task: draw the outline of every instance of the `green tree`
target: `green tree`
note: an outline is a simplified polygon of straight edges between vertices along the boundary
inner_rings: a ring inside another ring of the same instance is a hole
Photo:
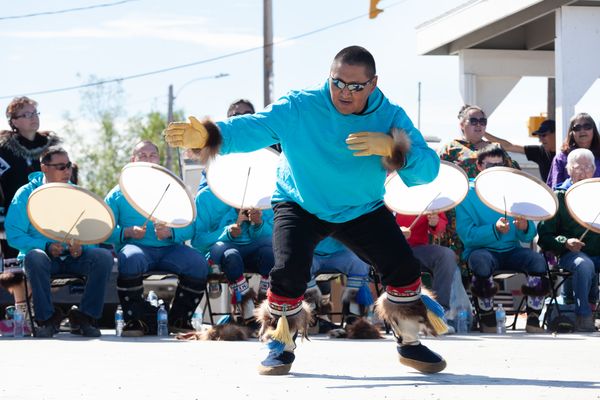
[[[79,184],[103,197],[117,184],[120,170],[123,165],[128,162],[132,143],[127,136],[122,134],[119,130],[120,123],[125,115],[123,104],[124,93],[120,83],[93,85],[81,91],[81,105],[80,114],[77,118],[69,114],[65,114],[66,124],[64,128],[65,144],[71,149],[72,157],[77,163],[79,168]],[[88,79],[90,83],[99,82],[98,78],[93,76]]]

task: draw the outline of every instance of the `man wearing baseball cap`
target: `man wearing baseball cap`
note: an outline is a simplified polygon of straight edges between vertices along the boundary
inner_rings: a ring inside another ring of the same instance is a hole
[[[525,146],[513,144],[508,141],[494,136],[485,131],[484,137],[490,141],[499,143],[506,151],[524,154],[528,160],[537,163],[542,181],[546,182],[555,152],[556,145],[555,140],[555,120],[547,119],[542,122],[537,130],[531,133],[539,138],[540,145],[525,145]]]

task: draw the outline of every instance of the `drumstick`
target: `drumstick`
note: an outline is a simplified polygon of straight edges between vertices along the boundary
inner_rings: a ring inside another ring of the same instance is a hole
[[[145,229],[149,220],[151,219],[154,213],[159,205],[163,199],[170,186],[170,182],[166,187],[163,193],[158,201],[156,205],[142,226],[143,229]]]
[[[68,237],[74,228],[81,218],[85,211],[85,208],[80,214],[79,216],[66,234],[62,242],[62,243],[66,243]]]
[[[249,180],[250,175],[251,171],[251,166],[249,166],[248,171],[247,178],[245,184],[244,193],[243,191],[243,196],[241,204],[240,211],[243,211],[243,208],[247,191]],[[249,218],[249,215],[248,216]]]
[[[410,230],[413,228],[417,221],[427,210],[432,204],[441,194],[441,192],[439,192],[429,203],[420,213],[411,224],[408,228]]]
[[[504,218],[506,221],[507,217],[507,209],[505,196],[503,196],[504,204]]]
[[[579,241],[582,241],[583,239],[589,231],[590,229],[589,227],[581,236],[579,239]],[[591,223],[591,225],[593,225],[598,217],[600,216],[600,212],[599,212]]]

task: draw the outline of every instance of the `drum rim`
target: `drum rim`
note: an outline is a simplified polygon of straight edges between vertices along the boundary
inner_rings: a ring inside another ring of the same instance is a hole
[[[578,188],[586,184],[600,182],[600,177],[594,177],[592,178],[584,179],[572,185],[565,193],[565,204],[569,213],[573,219],[583,227],[592,231],[596,233],[600,233],[600,227],[594,227],[593,225],[589,224],[574,214],[569,205],[568,199],[568,195]]]
[[[548,185],[540,179],[523,171],[514,168],[501,166],[488,168],[478,174],[474,181],[474,185],[476,193],[479,198],[485,205],[493,210],[502,214],[506,211],[506,215],[516,218],[522,218],[533,221],[542,221],[550,219],[554,217],[558,210],[558,199],[556,195]],[[520,215],[510,211],[511,210],[505,210],[494,206],[484,199],[484,197],[480,195],[477,184],[479,178],[496,172],[508,172],[522,176],[531,180],[537,184],[548,193],[549,193],[554,203],[554,211],[551,215],[539,217],[540,216],[530,216]]]
[[[30,222],[35,228],[39,232],[46,237],[59,242],[63,242],[64,237],[60,237],[47,232],[32,218],[29,201],[35,194],[45,190],[57,188],[64,188],[72,190],[76,190],[86,194],[100,203],[107,212],[111,220],[111,228],[107,234],[96,240],[78,240],[79,243],[84,244],[96,244],[104,242],[110,237],[115,227],[115,218],[113,213],[109,206],[105,202],[103,198],[87,189],[83,188],[79,186],[60,182],[55,182],[53,183],[48,183],[41,186],[36,189],[29,195],[27,203],[27,215]]]
[[[460,173],[464,177],[466,184],[466,189],[462,195],[459,201],[455,202],[451,205],[439,208],[432,211],[426,211],[427,214],[436,214],[444,212],[452,209],[459,205],[466,197],[468,193],[469,187],[469,181],[468,176],[462,168],[451,162],[444,160],[440,160],[440,168],[442,164],[452,168]],[[406,212],[406,210],[399,210],[394,207],[389,205],[384,201],[387,207],[398,213],[405,215],[419,215],[421,212]],[[383,186],[387,186],[390,181],[398,175],[399,172],[395,171],[388,175]],[[385,194],[384,197],[385,200]]]
[[[183,189],[190,203],[192,210],[192,217],[189,223],[182,224],[160,221],[166,226],[174,228],[181,228],[186,227],[193,223],[197,216],[197,212],[193,198],[182,180],[170,170],[158,164],[139,161],[131,162],[127,164],[121,169],[121,173],[119,177],[119,188],[131,206],[146,219],[150,214],[146,212],[134,202],[127,190],[122,181],[123,172],[128,169],[133,168],[140,168],[142,167],[155,169],[167,174]]]
[[[206,180],[208,185],[211,189],[211,192],[221,201],[229,206],[237,209],[237,205],[232,205],[230,202],[223,199],[222,195],[214,190],[211,184],[211,179],[209,174],[211,164],[213,160],[211,160],[205,168],[206,172]],[[256,151],[266,150],[272,153],[279,159],[281,153],[270,147],[266,147],[259,149],[255,150],[245,153],[258,152]],[[267,210],[272,208],[271,202],[269,202],[269,206],[267,207],[256,208],[256,209]],[[241,153],[230,153],[219,155],[220,156],[226,156],[230,154],[243,154]]]

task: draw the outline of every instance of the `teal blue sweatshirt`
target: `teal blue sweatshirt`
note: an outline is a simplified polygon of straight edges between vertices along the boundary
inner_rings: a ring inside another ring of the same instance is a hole
[[[507,218],[511,224],[510,230],[506,234],[502,234],[496,230],[495,225],[498,219],[504,216],[486,206],[479,198],[476,193],[474,186],[474,180],[471,179],[469,191],[464,201],[457,206],[456,211],[456,226],[457,232],[464,245],[463,259],[466,261],[473,250],[483,248],[491,251],[500,252],[505,252],[521,246],[520,242],[530,242],[536,234],[536,229],[534,224],[528,220],[528,227],[526,231],[519,230],[512,223],[515,219],[511,217]]]
[[[398,173],[405,183],[410,186],[428,183],[437,176],[440,162],[436,153],[428,147],[421,134],[414,126],[402,108],[390,102],[377,87],[369,97],[367,109],[360,115],[344,115],[338,112],[331,101],[328,81],[319,88],[291,92],[266,108],[263,112],[231,118],[217,123],[223,137],[221,153],[249,152],[278,143],[282,145],[283,157],[277,172],[277,186],[271,201],[276,202],[290,201],[296,202],[307,211],[321,219],[337,223],[348,221],[372,211],[383,204],[384,184],[387,173],[383,167],[380,156],[355,157],[344,141],[349,134],[363,131],[388,132],[395,127],[405,130],[412,143],[406,164]]]
[[[218,241],[234,243],[242,245],[247,244],[261,237],[272,235],[273,219],[273,210],[267,209],[262,211],[262,224],[258,225],[253,225],[248,222],[241,223],[242,233],[237,237],[231,237],[228,231],[228,227],[236,222],[238,217],[238,211],[234,208],[224,203],[214,195],[209,187],[205,186],[198,193],[196,197],[197,217],[195,223],[194,235],[192,241],[192,246],[204,254],[208,253],[211,246]]]

